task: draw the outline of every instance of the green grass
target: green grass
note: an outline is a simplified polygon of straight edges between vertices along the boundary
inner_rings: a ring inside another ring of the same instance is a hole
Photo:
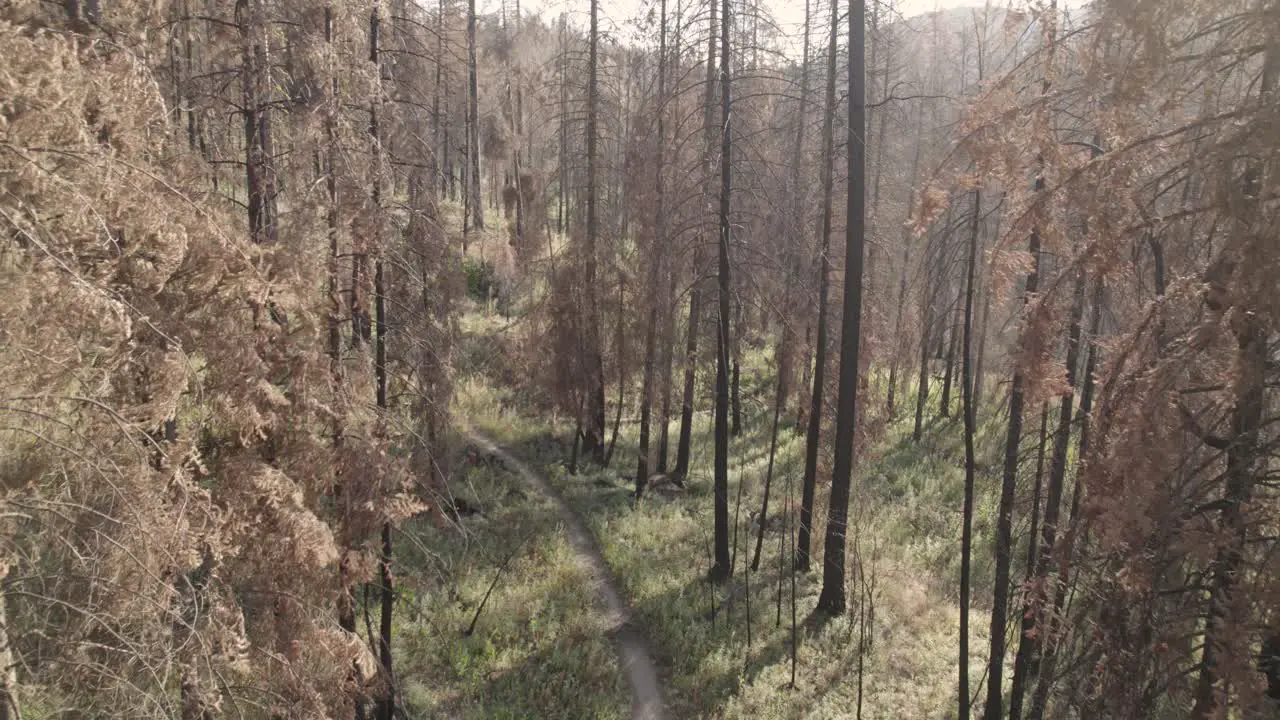
[[[751,577],[752,649],[746,650],[745,599],[741,569],[750,556],[747,513],[759,506],[767,460],[767,419],[755,414],[733,446],[730,474],[731,515],[742,482],[738,571],[732,619],[720,598],[717,624],[710,623],[711,591],[704,579],[710,565],[709,545],[711,494],[705,454],[709,445],[706,418],[695,429],[695,465],[688,492],[672,501],[652,496],[634,510],[616,474],[604,471],[571,479],[552,465],[550,475],[580,513],[588,517],[606,556],[651,634],[660,664],[666,671],[671,704],[676,717],[851,717],[856,703],[856,629],[851,615],[824,623],[811,616],[818,597],[827,488],[820,485],[816,507],[814,575],[799,577],[797,611],[800,622],[799,691],[786,690],[790,678],[788,608],[784,606],[784,627],[775,626],[778,533],[767,533],[761,571]],[[950,454],[955,427],[944,423],[931,427],[920,447],[911,442],[909,424],[893,424],[884,438],[863,457],[851,509],[866,570],[876,583],[874,652],[865,660],[864,718],[943,717],[955,707],[955,649],[958,645],[958,575],[962,473]],[[804,439],[786,429],[781,439],[774,482],[792,476],[797,506]],[[979,687],[985,656],[987,617],[979,601],[972,612],[972,685]],[[989,558],[990,539],[984,523],[975,523],[975,558]],[[975,587],[989,581],[989,562],[975,562]],[[991,504],[991,492],[981,492],[979,513]],[[775,485],[772,506],[777,513],[782,485]],[[617,468],[630,468],[630,456],[623,452]],[[600,488],[605,482],[618,483],[618,490]]]
[[[638,428],[624,421],[610,469],[589,466],[573,477],[564,470],[573,424],[541,409],[514,388],[525,385],[510,361],[519,342],[520,318],[543,288],[535,284],[500,316],[492,303],[471,303],[461,319],[453,415],[459,426],[481,430],[543,473],[586,521],[650,640],[673,717],[853,717],[857,701],[857,562],[874,585],[873,647],[864,659],[863,718],[941,718],[955,715],[963,449],[957,390],[951,419],[935,417],[939,388],[932,388],[922,440],[911,440],[915,387],[905,389],[896,419],[883,418],[884,376],[876,374],[863,410],[876,437],[857,457],[848,548],[850,614],[828,621],[812,614],[819,592],[831,449],[823,448],[815,513],[813,573],[797,576],[798,689],[790,689],[789,607],[784,603],[782,626],[775,625],[780,530],[767,531],[760,572],[750,575],[751,647],[747,647],[747,597],[743,571],[755,539],[748,514],[759,509],[767,466],[774,374],[769,350],[744,347],[742,377],[743,429],[731,443],[730,512],[742,486],[735,579],[716,591],[704,580],[711,563],[711,371],[701,369],[688,490],[670,497],[652,493],[636,505],[631,497]],[[627,715],[628,692],[581,566],[574,559],[551,508],[502,467],[479,467],[454,480],[452,491],[484,510],[485,518],[464,520],[465,531],[412,525],[413,542],[401,542],[406,611],[415,621],[402,626],[399,653],[409,707],[428,716],[497,717],[611,717]],[[980,693],[985,673],[994,517],[1004,436],[1003,420],[993,407],[980,414],[971,619],[971,692]],[[787,479],[792,481],[793,515],[798,512],[804,443],[791,410],[783,417],[769,514],[782,513]],[[516,551],[470,638],[460,635],[506,555]],[[625,418],[634,419],[637,387],[628,387]],[[678,422],[669,429],[673,464]]]
[[[754,540],[747,513],[758,510],[767,466],[772,372],[761,350],[743,355],[744,428],[731,446],[730,509],[742,484],[737,572],[730,589],[715,591],[716,617],[711,619],[712,588],[707,584],[711,525],[710,413],[696,415],[688,491],[670,498],[651,494],[636,507],[629,493],[635,460],[635,428],[624,424],[611,469],[591,468],[569,477],[562,464],[572,428],[565,422],[533,414],[514,390],[501,385],[503,354],[492,333],[509,322],[490,313],[471,313],[464,320],[463,371],[456,388],[455,415],[503,443],[544,473],[588,523],[652,643],[673,717],[848,717],[854,714],[857,691],[856,593],[850,587],[850,614],[826,622],[813,615],[819,588],[827,485],[821,476],[817,501],[813,573],[797,577],[797,613],[800,626],[798,690],[789,690],[789,608],[785,603],[782,627],[775,625],[779,534],[768,531],[760,572],[751,575],[752,645],[746,646],[746,594],[741,571]],[[424,614],[433,614],[430,629],[406,633],[404,652],[415,659],[415,707],[499,717],[606,717],[625,712],[627,691],[581,576],[545,503],[524,493],[501,495],[515,480],[498,471],[468,482],[479,503],[501,509],[464,541],[423,532],[438,564],[451,564],[454,573],[420,599]],[[963,448],[959,419],[933,419],[919,444],[912,442],[909,405],[859,457],[851,510],[850,573],[857,554],[875,585],[874,646],[864,661],[864,718],[944,717],[954,714]],[[979,476],[975,521],[974,588],[990,587],[992,527],[998,478],[989,469]],[[776,462],[771,513],[781,512],[786,479],[792,478],[794,505],[798,507],[804,437],[783,423]],[[472,607],[522,528],[535,533],[496,589],[474,637],[459,638]],[[978,592],[971,613],[971,686],[976,693],[984,677],[988,597]],[[981,425],[977,446],[983,466],[993,468],[1002,447],[1003,426],[995,420]]]
[[[587,571],[578,564],[560,529],[552,507],[513,478],[504,467],[481,465],[469,469],[451,491],[482,514],[464,516],[457,527],[442,526],[424,517],[402,529],[397,561],[403,568],[399,578],[398,671],[413,717],[521,718],[526,717],[623,717],[629,702],[613,650],[605,635],[606,625],[595,608]],[[469,636],[465,635],[490,584],[507,559],[511,558]]]

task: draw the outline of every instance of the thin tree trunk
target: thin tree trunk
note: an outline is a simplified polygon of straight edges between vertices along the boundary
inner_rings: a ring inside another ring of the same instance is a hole
[[[799,530],[798,569],[807,572],[810,568],[811,529],[821,428],[826,359],[828,299],[830,266],[830,246],[834,177],[834,133],[833,120],[836,109],[835,98],[838,19],[838,2],[832,0],[830,27],[828,41],[828,70],[823,131],[823,209],[822,226],[819,244],[818,312],[810,411],[808,423]]]
[[[656,232],[649,259],[649,277],[647,285],[647,303],[651,305],[657,300],[665,254],[665,211],[663,177],[663,164],[665,145],[664,119],[665,101],[666,11],[666,0],[660,0],[658,74],[658,103],[655,187],[655,214],[654,225]],[[642,494],[650,471],[650,419],[654,373],[656,326],[662,313],[650,313],[645,320],[645,351],[641,399],[641,418],[639,439],[637,473],[635,482],[637,500]]]
[[[797,314],[791,311],[794,295],[794,286],[800,282],[801,268],[797,250],[802,241],[784,244],[786,281],[783,288],[782,312],[780,316],[781,331],[776,350],[782,406],[780,411],[786,413],[786,404],[794,383],[796,334],[794,324]],[[796,119],[796,131],[791,160],[790,177],[790,187],[792,195],[792,227],[798,238],[805,238],[804,196],[801,190],[801,171],[803,160],[805,129],[808,121],[811,0],[805,0],[805,16],[803,31],[799,103]]]
[[[1016,363],[1010,394],[1010,405],[1000,498],[997,513],[993,607],[990,629],[990,649],[988,671],[988,693],[984,710],[984,720],[1000,720],[1003,716],[1003,690],[1002,681],[1006,643],[1006,625],[1012,563],[1012,528],[1020,443],[1022,431],[1026,380]],[[1010,696],[1010,718],[1020,718],[1022,698],[1025,686],[1027,656],[1023,648],[1026,644],[1020,640],[1015,663],[1014,679]],[[1040,237],[1038,229],[1032,229],[1027,249],[1032,258],[1032,268],[1026,276],[1024,288],[1024,307],[1038,291],[1040,267]],[[1036,486],[1027,574],[1034,563],[1034,550],[1042,467],[1037,467]],[[1043,460],[1045,426],[1047,422],[1047,406],[1042,412],[1040,464]],[[1028,618],[1024,615],[1020,637],[1024,637],[1029,630]],[[1036,191],[1043,191],[1044,178],[1037,178]]]
[[[911,229],[904,224],[902,235],[902,256],[894,327],[895,331],[890,361],[890,373],[888,383],[887,411],[891,419],[895,414],[895,404],[898,381],[898,367],[900,363],[902,351],[901,345],[902,333],[897,331],[901,330],[908,284],[907,279],[909,271],[911,240]],[[923,113],[918,113],[915,141],[915,149],[910,179],[910,186],[907,206],[909,214],[915,203],[916,181],[919,171],[923,134]]]
[[[694,404],[695,377],[698,360],[697,352],[699,336],[698,328],[701,318],[701,291],[699,287],[700,280],[697,276],[701,263],[701,251],[694,251],[694,284],[690,291],[688,324],[686,332],[684,383],[682,397],[681,422],[678,440],[676,464],[673,475],[681,481],[688,476]]]
[[[1041,408],[1039,436],[1028,537],[1028,544],[1024,562],[1024,586],[1029,586],[1033,579],[1035,562],[1038,552],[1038,541],[1041,499],[1043,492],[1044,463],[1046,456],[1049,409],[1047,403]],[[1015,656],[1014,677],[1019,679],[1011,685],[1010,696],[1010,718],[1021,720],[1021,706],[1025,691],[1025,677],[1029,657],[1024,648],[1024,640],[1034,627],[1034,614],[1024,611],[1020,616],[1017,654]],[[1009,603],[1005,603],[1005,612],[1009,611]],[[1021,603],[1026,598],[1018,598]]]
[[[1258,475],[1268,461],[1259,443],[1266,399],[1266,382],[1269,359],[1268,330],[1256,312],[1241,303],[1252,298],[1236,297],[1234,310],[1239,313],[1230,325],[1236,342],[1235,378],[1232,389],[1236,398],[1230,413],[1230,434],[1227,448],[1221,511],[1217,523],[1225,538],[1210,566],[1207,616],[1205,620],[1202,653],[1196,685],[1196,700],[1190,716],[1196,720],[1227,716],[1229,708],[1228,680],[1222,677],[1221,658],[1232,651],[1232,635],[1240,632],[1233,617],[1248,531],[1245,511],[1251,501]],[[1265,232],[1262,198],[1268,193],[1263,167],[1255,160],[1246,168],[1239,191],[1245,205],[1238,219],[1244,228],[1223,252],[1241,253],[1229,261],[1237,265],[1254,259],[1237,246],[1251,244],[1248,236]],[[1271,35],[1265,51],[1259,87],[1259,105],[1274,104],[1280,72],[1280,41]],[[1214,314],[1230,310],[1206,303]],[[1241,268],[1237,273],[1250,272]]]
[[[568,66],[567,15],[562,15],[560,26],[560,39],[561,43],[559,63],[560,67],[559,156],[558,231],[568,236],[570,226],[569,189],[568,132]]]
[[[986,274],[979,274],[981,293],[983,304],[979,322],[976,331],[978,342],[976,357],[974,381],[974,399],[975,413],[981,408],[982,403],[985,375],[985,361],[991,302],[990,279]],[[1000,224],[1001,216],[997,215],[995,219],[995,226],[989,236],[998,239],[1000,235]],[[984,257],[981,245],[979,251],[979,258]]]
[[[678,274],[669,266],[666,270],[669,277],[669,287],[663,309],[663,330],[660,344],[661,380],[661,407],[659,417],[659,434],[656,467],[656,472],[666,474],[668,468],[672,391],[674,383],[673,372],[675,329],[675,304]]]
[[[12,649],[5,596],[0,592],[0,720],[21,720],[22,715],[17,697],[18,685],[16,671],[18,666]],[[12,567],[6,563],[0,569],[0,588]]]
[[[807,432],[810,404],[810,396],[813,366],[812,359],[813,331],[811,326],[806,323],[803,347],[803,354],[800,364],[802,375],[801,379],[797,386],[796,419],[794,429],[795,433]]]
[[[470,196],[471,223],[476,230],[484,230],[484,206],[482,201],[479,149],[477,55],[476,38],[476,0],[469,0],[467,25],[468,43],[468,129],[468,159],[469,163],[468,184],[468,192]]]
[[[990,315],[991,293],[989,287],[989,280],[983,276],[981,286],[981,294],[983,298],[983,304],[975,332],[978,342],[976,354],[974,378],[974,408],[981,408],[985,375],[985,362],[987,338],[987,332]]]
[[[575,428],[568,469],[569,476],[577,474],[577,467],[583,432],[583,423],[582,419],[583,411],[583,403],[580,402],[575,418]]]
[[[604,467],[608,467],[612,459],[618,437],[625,396],[625,366],[622,360],[627,357],[624,331],[625,327],[625,316],[622,310],[624,305],[625,287],[624,275],[620,273],[618,289],[618,312],[615,325],[615,353],[617,358],[618,372],[618,392],[612,431],[603,462]]]
[[[597,204],[597,120],[599,101],[598,78],[598,0],[591,0],[590,8],[589,65],[586,127],[587,171],[587,218],[585,260],[583,283],[588,293],[586,340],[587,403],[582,453],[592,456],[598,463],[603,463],[605,455],[604,437],[605,425],[604,371],[601,346],[599,304],[597,297],[597,243],[599,230]]]
[[[714,491],[715,563],[710,573],[712,580],[723,580],[731,576],[731,559],[729,549],[728,504],[728,436],[730,336],[730,300],[731,294],[730,257],[731,159],[732,142],[731,127],[731,69],[729,53],[729,0],[722,0],[721,13],[721,35],[720,72],[722,121],[721,142],[721,168],[720,221],[718,271],[718,319],[714,422]]]
[[[667,229],[665,211],[660,219],[663,223],[661,234],[664,239],[664,249],[663,268],[667,276],[668,290],[662,307],[663,317],[663,329],[660,347],[661,367],[661,405],[657,464],[656,471],[665,475],[668,470],[672,392],[674,382],[673,373],[676,311],[679,274],[665,256]],[[660,59],[660,79],[662,87],[659,97],[659,121],[662,126],[659,136],[661,141],[665,142],[665,124],[668,98],[665,84],[666,76],[666,52]],[[675,32],[672,57],[681,58],[681,41],[680,28],[681,6],[677,0]],[[665,160],[664,155],[660,152],[659,160]],[[660,167],[659,180],[664,180]],[[663,11],[666,6],[663,0]],[[663,189],[665,199],[665,183]]]
[[[973,193],[973,205],[966,271],[962,350],[962,405],[965,453],[965,481],[962,517],[962,538],[960,584],[960,608],[959,673],[958,695],[960,720],[967,720],[970,716],[969,669],[969,627],[972,533],[975,474],[975,412],[972,388],[972,374],[973,299],[981,214],[981,189],[975,189]]]
[[[733,335],[731,341],[732,364],[730,389],[731,419],[730,433],[731,437],[738,437],[741,432],[740,364],[741,342],[743,319],[743,312],[740,298],[734,303],[734,316],[732,326]]]
[[[1083,271],[1077,271],[1068,331],[1066,364],[1068,389],[1061,397],[1058,422],[1051,453],[1043,519],[1031,583],[1033,591],[1027,600],[1024,612],[1031,616],[1031,632],[1024,633],[1017,653],[1025,658],[1022,663],[1023,673],[1018,672],[1020,666],[1016,661],[1011,706],[1021,712],[1021,705],[1028,686],[1039,673],[1041,662],[1041,646],[1045,631],[1044,612],[1047,599],[1043,585],[1047,582],[1056,539],[1073,413],[1085,285]]]
[[[246,175],[247,210],[251,240],[257,244],[275,243],[277,239],[276,178],[270,118],[270,63],[265,36],[266,20],[261,0],[249,0],[237,6],[237,22],[242,40],[242,67],[243,115],[246,159],[245,165]]]
[[[375,712],[376,720],[393,720],[395,693],[391,643],[394,595],[391,572],[392,554],[392,525],[388,522],[383,524],[381,554],[379,565],[381,582],[381,609],[379,643],[379,656],[386,685],[377,701]],[[388,403],[386,290],[383,241],[381,237],[374,237],[375,260],[374,281],[375,325],[375,357],[376,403],[381,415],[379,433],[384,435]],[[374,96],[371,100],[369,133],[374,170],[372,192],[372,204],[375,213],[381,213],[381,141],[379,119],[381,95],[380,34],[380,9],[376,1],[370,13],[370,57],[375,73]]]
[[[666,274],[668,289],[662,305],[663,328],[660,343],[661,408],[659,422],[659,436],[656,469],[658,473],[667,474],[670,445],[670,428],[673,385],[674,346],[676,334],[675,326],[679,273],[668,261],[666,214],[664,210],[660,219],[663,224],[660,234],[663,238],[663,270]],[[659,60],[659,142],[665,143],[666,134],[665,123],[668,106],[666,85],[667,55],[664,44]],[[677,0],[675,31],[671,56],[680,59],[682,50],[680,29],[681,3]],[[665,206],[665,179],[663,175],[665,158],[665,144],[659,153],[658,183],[662,185]],[[664,42],[666,36],[664,23],[661,37]],[[666,0],[662,0],[662,11],[666,10]]]
[[[777,441],[779,420],[785,400],[785,384],[782,374],[779,373],[775,398],[773,417],[770,436],[770,448],[763,495],[762,505],[759,517],[756,543],[750,567],[752,571],[758,570],[763,544],[764,535],[767,524],[771,486],[777,447]]]
[[[1066,360],[1067,368],[1067,390],[1061,397],[1058,424],[1051,453],[1043,523],[1041,527],[1041,538],[1032,587],[1037,588],[1030,606],[1036,617],[1036,630],[1030,650],[1027,682],[1039,676],[1046,639],[1048,618],[1046,612],[1048,586],[1051,564],[1057,543],[1071,432],[1074,416],[1075,389],[1077,385],[1081,327],[1086,284],[1083,270],[1079,270],[1076,277],[1069,323]],[[1043,711],[1034,697],[1028,717],[1034,718]]]
[[[1093,377],[1099,352],[1096,340],[1100,326],[1104,284],[1100,275],[1095,281],[1089,330],[1087,359],[1085,365],[1080,413],[1080,429],[1074,481],[1072,491],[1068,530],[1059,554],[1059,575],[1054,584],[1055,590],[1052,610],[1048,615],[1049,629],[1044,639],[1044,658],[1028,718],[1043,718],[1055,673],[1062,617],[1069,581],[1068,574],[1076,536],[1080,526],[1079,504],[1081,499],[1081,482],[1089,448],[1089,431],[1094,389]]]
[[[694,403],[695,379],[698,358],[697,354],[699,325],[701,321],[701,295],[702,247],[700,242],[695,249],[693,260],[693,284],[690,291],[690,301],[687,328],[684,383],[682,398],[681,424],[677,449],[677,462],[673,475],[682,481],[688,475]],[[702,160],[703,177],[707,179],[708,190],[706,195],[710,196],[711,160],[715,151],[716,124],[714,110],[716,78],[717,1],[711,0],[710,5],[704,103],[704,129],[706,144]]]
[[[337,117],[339,110],[339,83],[336,73],[330,68],[329,98],[325,124],[327,144],[325,166],[327,201],[326,216],[329,244],[328,290],[330,303],[328,317],[328,347],[330,358],[330,376],[334,394],[340,394],[343,383],[341,361],[341,318],[342,307],[338,278],[340,258],[339,231],[339,209],[335,162],[339,151],[336,134]],[[356,626],[353,578],[345,553],[339,565],[339,588],[337,611],[339,627],[354,636]],[[334,413],[332,429],[332,442],[335,456],[340,455],[345,444],[344,430],[341,413]],[[333,462],[335,495],[345,501],[347,494],[343,485],[340,457]],[[326,5],[324,19],[325,43],[334,43],[332,5]],[[358,697],[353,700],[353,714],[356,720],[365,720],[365,707]],[[359,670],[353,662],[350,675],[354,682],[359,676]]]
[[[940,400],[939,413],[942,417],[950,417],[951,390],[957,347],[957,324],[953,320],[946,329],[948,340],[942,392]]]
[[[923,415],[929,392],[929,376],[928,372],[929,346],[932,340],[930,332],[933,321],[931,309],[932,305],[925,297],[922,301],[922,310],[920,348],[920,356],[914,424],[912,437],[914,442],[918,444],[922,440],[923,428]]]
[[[865,188],[866,177],[865,36],[865,1],[851,0],[849,14],[848,129],[847,141],[849,186],[846,205],[846,246],[843,321],[834,464],[824,549],[823,584],[817,605],[819,610],[834,615],[844,612],[846,604],[845,579],[846,530],[856,434],[866,213]]]

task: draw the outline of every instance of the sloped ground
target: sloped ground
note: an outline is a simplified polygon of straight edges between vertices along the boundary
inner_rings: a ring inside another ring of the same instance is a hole
[[[590,469],[570,478],[564,468],[571,431],[565,422],[533,413],[502,379],[503,352],[492,334],[510,327],[510,321],[474,312],[462,320],[470,372],[460,372],[454,412],[545,477],[588,527],[639,626],[645,627],[671,717],[857,717],[859,688],[857,557],[861,560],[874,607],[870,648],[862,659],[862,714],[864,718],[941,718],[955,715],[958,632],[957,600],[962,456],[958,421],[934,421],[919,446],[911,441],[909,418],[893,421],[860,460],[851,507],[850,614],[829,621],[812,615],[819,589],[826,486],[818,486],[813,574],[796,576],[797,688],[791,689],[790,575],[786,576],[778,625],[779,542],[785,535],[786,522],[769,523],[759,572],[743,577],[768,461],[767,362],[751,354],[744,369],[744,429],[731,447],[731,510],[742,486],[735,579],[716,591],[704,581],[710,563],[711,497],[709,416],[695,423],[692,476],[684,493],[650,494],[637,507],[631,497],[635,430],[625,425],[611,469]],[[510,468],[480,464],[452,489],[486,512],[486,518],[461,520],[468,531],[421,532],[414,568],[446,567],[420,601],[423,629],[401,645],[409,656],[400,675],[415,688],[414,705],[432,716],[493,717],[617,717],[627,715],[630,691],[609,639],[612,619],[593,602],[594,578],[575,558],[555,507],[534,493],[519,490]],[[798,507],[803,437],[784,426],[775,471],[770,514],[785,513],[787,479],[791,478],[792,515]],[[995,479],[980,475],[975,523],[974,586],[988,585]],[[980,596],[971,612],[971,688],[982,693],[988,620]],[[471,638],[459,636],[503,560],[517,543],[524,543],[498,582]],[[980,458],[993,459],[999,453],[999,427],[985,425],[979,441]]]

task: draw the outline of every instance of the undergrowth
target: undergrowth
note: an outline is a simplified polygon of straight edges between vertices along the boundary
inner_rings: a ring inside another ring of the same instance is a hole
[[[512,386],[503,337],[514,321],[477,302],[463,318],[453,413],[459,427],[481,431],[545,474],[594,533],[656,656],[672,717],[856,717],[858,702],[858,617],[866,611],[872,619],[862,678],[862,718],[944,718],[955,714],[963,451],[958,399],[951,418],[934,417],[914,443],[910,407],[902,408],[856,461],[849,546],[849,614],[832,620],[816,615],[829,470],[821,470],[815,512],[813,572],[796,576],[797,686],[791,689],[790,575],[780,574],[780,543],[798,511],[805,439],[788,412],[781,427],[760,571],[744,576],[754,543],[768,460],[772,371],[765,351],[751,349],[743,354],[743,429],[731,443],[730,514],[737,523],[734,579],[724,587],[709,585],[712,497],[710,412],[695,415],[690,476],[682,492],[650,492],[637,504],[633,498],[636,428],[624,421],[610,468],[587,465],[570,477],[566,469],[573,427],[564,419],[535,410]],[[412,580],[400,598],[413,621],[401,634],[401,672],[410,706],[427,714],[472,717],[613,717],[627,715],[628,692],[585,573],[576,560],[548,503],[459,435],[457,468],[450,488],[470,513],[446,527],[411,526],[399,560]],[[972,587],[988,588],[1004,424],[993,406],[979,425]],[[983,693],[990,597],[975,595],[971,612],[971,688]],[[485,591],[508,559],[471,636],[463,636]],[[710,387],[700,387],[699,408],[710,407]],[[861,603],[859,577],[871,590],[871,602]],[[679,420],[670,429],[672,463]],[[936,413],[935,391],[927,417]],[[877,394],[864,402],[884,403]]]

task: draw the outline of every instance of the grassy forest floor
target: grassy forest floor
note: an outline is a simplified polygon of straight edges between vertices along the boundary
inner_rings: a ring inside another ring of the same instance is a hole
[[[752,549],[768,459],[772,375],[766,350],[743,351],[743,431],[730,444],[730,512],[738,527],[735,579],[714,593],[705,579],[710,563],[712,445],[708,401],[695,419],[690,478],[684,493],[648,493],[637,507],[632,498],[637,428],[624,421],[610,468],[586,466],[570,477],[566,468],[573,428],[567,420],[540,414],[513,384],[508,332],[517,319],[470,300],[461,322],[453,413],[460,422],[451,488],[452,524],[421,518],[409,524],[399,545],[401,617],[397,673],[414,717],[623,717],[629,714],[629,689],[608,636],[609,623],[595,603],[588,570],[572,550],[552,504],[524,485],[510,467],[466,441],[462,426],[484,433],[547,478],[590,528],[653,650],[671,717],[857,717],[859,588],[850,570],[850,613],[827,622],[813,613],[819,591],[828,473],[821,470],[815,512],[813,573],[796,575],[796,615],[799,626],[797,688],[791,690],[789,585],[785,585],[778,624],[779,544],[786,523],[768,523],[760,572],[750,574],[748,594],[742,571]],[[921,443],[912,442],[913,388],[907,402],[858,460],[851,511],[850,565],[862,562],[872,621],[870,648],[863,659],[862,718],[944,718],[954,716],[958,636],[958,591],[963,455],[958,396],[950,419],[936,417],[937,391]],[[780,430],[770,516],[784,515],[788,478],[797,514],[805,443],[790,414]],[[980,472],[975,514],[974,587],[989,587],[996,480]],[[971,688],[983,693],[989,598],[978,596],[971,611]],[[978,430],[979,466],[991,467],[1003,445],[999,422],[984,422]],[[492,584],[492,593],[476,619],[477,609]],[[708,373],[699,397],[709,398]],[[673,461],[678,418],[671,431]]]

